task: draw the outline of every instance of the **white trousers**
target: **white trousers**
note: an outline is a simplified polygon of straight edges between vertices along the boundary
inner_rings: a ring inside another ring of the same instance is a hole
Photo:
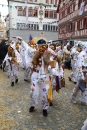
[[[16,79],[18,79],[18,65],[14,63],[12,63],[9,67],[10,78],[11,82],[15,82]]]
[[[49,103],[47,97],[49,86],[49,84],[47,84],[44,82],[40,84],[37,79],[38,75],[38,73],[34,72],[33,73],[31,79],[31,85],[30,98],[30,106],[34,106],[34,108],[37,104],[38,106],[38,99],[40,96],[41,106],[42,104],[42,109],[48,109],[49,105]]]

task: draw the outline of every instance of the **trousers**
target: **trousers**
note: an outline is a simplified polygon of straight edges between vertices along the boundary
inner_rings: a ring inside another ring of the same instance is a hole
[[[47,97],[49,86],[49,84],[44,83],[46,82],[39,83],[37,77],[38,77],[38,73],[37,72],[33,72],[31,80],[31,85],[30,98],[30,106],[32,106],[36,107],[37,104],[38,106],[38,99],[40,98],[42,109],[45,109],[43,110],[48,109],[49,105],[49,103]]]

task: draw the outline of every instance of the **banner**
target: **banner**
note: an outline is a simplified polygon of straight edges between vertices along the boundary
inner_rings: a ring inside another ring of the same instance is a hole
[[[36,9],[34,8],[38,9],[40,7],[41,10],[43,8],[41,7],[48,8],[57,7],[57,5],[48,5],[40,6],[42,5],[38,5],[36,6],[28,6],[28,8],[32,9]],[[15,6],[16,10],[18,8],[23,9],[27,6],[16,6],[8,5],[0,4],[2,7],[6,7],[7,6],[9,8],[14,8]],[[28,3],[27,5],[29,5]]]

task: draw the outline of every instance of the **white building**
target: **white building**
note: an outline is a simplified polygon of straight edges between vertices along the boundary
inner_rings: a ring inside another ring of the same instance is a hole
[[[9,14],[5,17],[6,29],[7,36],[9,39]]]
[[[9,28],[12,29],[18,29],[16,30],[20,29],[35,30],[52,31],[57,32],[57,16],[56,12],[57,8],[57,1],[59,0],[8,0],[9,8]]]
[[[0,43],[2,39],[3,40],[8,40],[7,37],[6,32],[6,28],[3,21],[2,22],[1,15],[1,11],[0,13]]]

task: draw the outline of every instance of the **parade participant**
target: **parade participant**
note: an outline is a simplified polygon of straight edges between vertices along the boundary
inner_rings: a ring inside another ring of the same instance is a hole
[[[60,56],[58,55],[54,57],[53,60],[54,61],[56,61],[55,65],[56,66],[52,68],[49,64],[49,67],[48,68],[50,75],[50,79],[52,84],[52,88],[53,92],[52,90],[53,93],[55,89],[56,91],[57,92],[59,93],[59,89],[60,91],[61,87],[65,87],[65,83],[64,85],[63,83],[64,86],[61,85],[63,84],[61,84],[64,79],[64,72],[62,66],[62,61]],[[50,106],[54,105],[52,104],[54,103],[50,102]],[[52,59],[51,58],[51,60],[52,60]]]
[[[70,81],[71,81],[73,77],[74,79],[74,84],[76,84],[77,80],[77,64],[78,56],[82,49],[81,45],[77,43],[78,44],[74,44],[76,45],[71,49],[71,63],[72,71],[69,77],[68,76],[69,80]]]
[[[17,36],[16,39],[17,39],[21,42],[21,46],[25,49],[25,53],[23,53],[25,58],[25,61],[23,59],[23,62],[25,62],[25,70],[24,75],[24,81],[28,81],[28,75],[30,74],[31,75],[32,62],[32,58],[36,50],[36,49],[31,48],[21,37]]]
[[[9,66],[9,70],[11,82],[11,86],[13,86],[15,85],[13,84],[18,82],[18,76],[19,64],[22,60],[20,55],[15,48],[15,44],[11,45],[8,49],[8,51],[7,55],[6,60],[8,60]]]
[[[84,93],[87,86],[87,76],[86,78],[87,70],[87,42],[86,44],[85,42],[84,47],[82,51],[78,56],[78,59],[77,64],[78,62],[77,67],[77,83],[74,89],[73,90],[72,94],[71,95],[71,101],[74,103],[76,103],[76,97],[79,90],[81,90],[83,96],[83,92]],[[87,102],[87,98],[86,97],[84,102]]]
[[[33,112],[34,110],[34,109],[38,103],[38,97],[40,93],[40,98],[42,105],[43,112],[43,116],[47,116],[48,113],[47,112],[48,106],[49,108],[49,103],[47,97],[49,86],[50,85],[45,82],[49,82],[48,66],[48,64],[50,60],[50,53],[47,52],[47,48],[46,41],[44,39],[40,39],[37,41],[38,47],[39,47],[34,56],[32,61],[33,67],[33,72],[31,78],[31,84],[30,99],[30,105],[31,107],[29,108],[29,112]]]
[[[63,56],[64,68],[68,68],[70,71],[71,67],[71,63],[70,50],[70,46],[68,45],[64,51]]]

